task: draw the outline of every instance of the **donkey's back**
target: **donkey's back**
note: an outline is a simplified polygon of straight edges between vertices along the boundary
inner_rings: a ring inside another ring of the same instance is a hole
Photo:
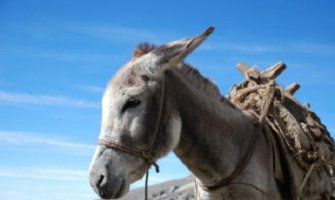
[[[258,72],[255,68],[251,68],[244,64],[239,64],[238,67],[247,80],[236,86],[234,90],[230,92],[229,97],[236,105],[242,109],[248,110],[259,116],[266,114],[266,127],[265,131],[269,135],[274,138],[275,166],[275,172],[276,178],[281,187],[282,193],[290,193],[290,199],[330,199],[335,198],[335,178],[334,174],[335,166],[335,144],[330,134],[317,115],[306,106],[301,105],[293,96],[294,92],[300,87],[295,83],[284,89],[279,86],[274,80],[286,67],[284,63],[278,62],[273,66],[262,72]],[[269,104],[269,109],[266,113],[262,113],[265,104]]]

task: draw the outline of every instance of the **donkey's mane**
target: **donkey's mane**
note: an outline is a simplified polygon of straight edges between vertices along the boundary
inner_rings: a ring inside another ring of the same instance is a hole
[[[191,65],[187,63],[183,62],[181,67],[178,71],[184,74],[185,75],[184,77],[188,79],[188,81],[192,83],[195,87],[199,89],[203,92],[210,98],[216,99],[222,102],[226,103],[232,107],[236,108],[235,107],[232,103],[222,96],[219,89],[216,84],[215,84],[209,79],[205,77],[195,68]],[[139,43],[136,47],[133,53],[133,57],[137,58],[159,47],[157,45],[145,42],[143,43]]]
[[[221,99],[221,97],[222,97],[218,88],[211,80],[205,77],[195,68],[191,65],[187,63],[182,63],[182,66],[179,71],[185,75],[184,77],[188,79],[194,86],[204,92],[210,97],[216,98],[217,99]]]
[[[137,58],[143,55],[148,53],[153,50],[157,48],[158,47],[154,44],[149,43],[145,42],[138,44],[133,52],[133,57],[136,58]]]
[[[187,76],[184,77],[187,78],[192,84],[203,92],[210,98],[215,99],[230,106],[231,107],[235,108],[237,107],[228,100],[228,99],[221,95],[220,91],[216,84],[214,83],[209,79],[205,77],[195,68],[191,65],[187,63],[182,63],[182,66],[179,71]]]

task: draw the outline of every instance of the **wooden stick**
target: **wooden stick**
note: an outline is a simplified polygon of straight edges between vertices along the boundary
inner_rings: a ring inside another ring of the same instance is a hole
[[[247,76],[247,72],[250,68],[251,67],[244,63],[241,63],[237,64],[237,66],[238,70],[242,73],[245,78],[249,78]]]
[[[295,82],[291,84],[286,88],[286,91],[292,95],[294,95],[294,94],[300,87],[301,86],[297,83]]]
[[[260,77],[260,75],[256,67],[253,67],[249,69],[247,73],[247,74],[249,78],[250,80],[250,78],[254,80],[258,80]]]
[[[261,77],[263,78],[270,79],[274,79],[280,75],[286,68],[286,66],[283,62],[279,61],[281,62],[278,62],[261,73]]]
[[[258,80],[260,76],[258,71],[257,71],[256,67],[251,67],[244,63],[240,63],[236,65],[239,70],[244,76],[247,80],[251,79]]]

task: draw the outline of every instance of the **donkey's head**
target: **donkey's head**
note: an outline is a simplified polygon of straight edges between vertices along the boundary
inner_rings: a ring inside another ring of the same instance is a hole
[[[168,43],[157,48],[148,44],[140,45],[134,52],[133,59],[119,70],[109,83],[105,91],[102,101],[102,122],[99,143],[92,161],[90,168],[90,183],[94,190],[103,198],[118,198],[125,194],[129,188],[129,184],[139,179],[143,176],[150,166],[156,160],[165,155],[177,146],[181,130],[181,120],[177,110],[171,105],[167,110],[167,104],[165,74],[165,70],[174,67],[178,67],[186,56],[190,53],[213,32],[214,28],[210,27],[205,32],[198,36],[191,38]]]

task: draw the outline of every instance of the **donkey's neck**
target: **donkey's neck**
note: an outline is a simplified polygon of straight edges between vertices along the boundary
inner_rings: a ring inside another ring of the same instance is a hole
[[[181,160],[204,185],[209,186],[215,185],[218,181],[232,173],[237,163],[243,156],[246,152],[245,147],[249,145],[255,129],[253,118],[235,107],[226,99],[221,99],[217,97],[212,97],[198,87],[194,87],[194,83],[184,76],[188,74],[184,74],[179,70],[172,70],[167,71],[168,91],[168,95],[171,101],[175,104],[182,120],[182,130],[179,143],[174,151]]]

